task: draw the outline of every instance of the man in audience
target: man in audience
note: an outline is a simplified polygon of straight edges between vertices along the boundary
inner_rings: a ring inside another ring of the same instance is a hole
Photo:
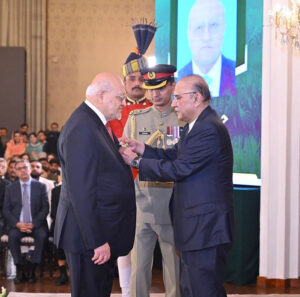
[[[11,182],[13,182],[17,180],[18,180],[18,179],[15,168],[16,160],[13,160],[13,159],[9,161],[7,171],[5,175],[5,178]]]
[[[42,164],[38,161],[34,161],[31,161],[31,177],[40,182],[46,185],[48,196],[49,208],[51,212],[51,203],[52,199],[51,196],[52,190],[54,187],[54,183],[53,181],[48,179],[41,176],[42,174]],[[50,211],[47,217],[47,222],[50,230],[51,222]]]
[[[55,185],[59,183],[60,179],[60,163],[58,159],[51,159],[49,162],[50,166],[49,168],[50,172],[48,174],[48,179],[54,181]]]
[[[28,136],[29,132],[29,125],[26,123],[24,123],[20,125],[20,127],[19,131],[22,132],[26,133]]]
[[[19,181],[11,184],[6,188],[5,198],[3,208],[3,214],[8,227],[8,233],[9,239],[8,243],[14,262],[17,267],[17,275],[15,279],[16,284],[26,280],[26,276],[24,272],[24,259],[22,258],[20,246],[20,239],[25,236],[30,236],[34,238],[34,244],[35,248],[31,258],[30,259],[30,265],[28,281],[33,284],[36,280],[35,271],[36,265],[41,263],[43,248],[48,236],[48,228],[46,218],[49,212],[49,206],[46,186],[38,181],[32,179],[30,175],[31,171],[30,163],[26,160],[20,160],[16,161],[16,170]]]
[[[175,297],[179,296],[179,258],[176,253],[175,248],[173,228],[171,222],[169,214],[169,203],[172,192],[173,183],[151,182],[140,181],[137,176],[135,183],[137,210],[136,236],[132,253],[132,267],[130,291],[130,297],[149,297],[152,275],[153,252],[157,241],[158,240],[162,254],[162,258],[164,277],[164,283],[167,297]],[[168,139],[171,135],[171,131],[178,131],[177,140],[179,139],[179,122],[174,111],[171,106],[171,96],[175,86],[174,75],[176,71],[176,67],[172,65],[156,65],[156,66],[143,69],[144,79],[143,87],[147,89],[153,106],[145,109],[140,109],[132,111],[126,124],[123,135],[129,137],[148,143],[150,146],[155,147],[171,148],[176,141],[176,137]]]
[[[10,184],[10,181],[5,178],[5,176],[7,168],[7,163],[5,159],[4,158],[0,158],[0,238],[5,232],[5,223],[2,212],[4,200],[6,186]]]
[[[46,142],[46,132],[43,130],[39,130],[41,131],[38,131],[37,135],[39,142],[41,142],[44,146]]]
[[[109,297],[111,292],[116,261],[117,257],[127,255],[133,245],[136,213],[134,183],[130,169],[123,161],[118,150],[118,142],[107,122],[119,117],[125,104],[124,88],[121,79],[116,75],[109,73],[99,73],[94,79],[86,92],[86,99],[73,113],[65,125],[60,136],[58,148],[61,163],[63,180],[59,204],[56,217],[54,241],[57,246],[64,249],[70,269],[71,278],[72,296],[81,297]]]
[[[46,142],[44,145],[44,151],[48,154],[52,153],[56,155],[57,157],[57,144],[60,133],[58,129],[58,125],[56,122],[52,122],[50,126],[50,130],[47,134],[47,137]]]
[[[7,129],[2,127],[0,129],[0,157],[4,157],[5,150],[6,150],[7,134]]]

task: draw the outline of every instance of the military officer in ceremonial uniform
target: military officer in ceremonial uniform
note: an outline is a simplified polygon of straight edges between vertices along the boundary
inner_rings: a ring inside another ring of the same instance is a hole
[[[135,37],[137,42],[137,47],[131,52],[122,68],[122,72],[124,77],[124,84],[126,92],[126,106],[122,109],[122,113],[121,118],[111,121],[110,124],[115,135],[119,138],[122,136],[124,127],[127,121],[128,115],[132,110],[146,108],[153,104],[145,97],[146,90],[142,88],[142,85],[144,80],[143,76],[141,72],[147,65],[147,60],[145,56],[143,56],[151,42],[154,36],[156,30],[155,26],[147,24],[137,24],[132,27],[135,33]]]
[[[110,125],[116,137],[121,138],[129,113],[133,110],[147,108],[153,104],[145,97],[146,90],[142,88],[144,78],[141,72],[147,65],[147,60],[144,55],[154,36],[156,29],[157,28],[153,25],[143,23],[141,24],[134,24],[132,28],[137,42],[137,47],[134,51],[130,53],[125,63],[122,68],[122,72],[124,77],[124,83],[126,94],[126,105],[122,110],[121,118],[110,121]],[[118,263],[119,281],[122,292],[122,297],[129,297],[130,295],[131,256],[130,252],[128,255],[118,258]],[[135,178],[137,171],[133,169],[132,172]]]
[[[175,297],[179,296],[179,259],[175,249],[173,231],[169,213],[169,203],[172,192],[173,183],[153,182],[140,182],[137,176],[135,182],[137,209],[137,222],[135,242],[131,254],[132,268],[130,290],[131,297],[148,297],[150,292],[152,270],[153,254],[157,239],[162,253],[163,265],[164,283],[167,297]],[[142,73],[144,73],[144,82],[143,86],[147,91],[154,106],[144,109],[138,109],[131,112],[127,121],[124,131],[123,136],[140,140],[154,147],[165,148],[171,147],[179,140],[181,127],[185,123],[179,123],[176,115],[171,106],[171,98],[173,90],[175,86],[174,77],[174,72],[176,72],[176,67],[172,65],[157,65],[154,67],[145,69]]]

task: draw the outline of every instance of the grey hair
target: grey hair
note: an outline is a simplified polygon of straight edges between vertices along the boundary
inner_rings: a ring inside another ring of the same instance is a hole
[[[30,165],[31,166],[29,161],[25,159],[18,159],[20,160],[16,160],[15,166],[17,166],[17,164],[21,163],[25,163],[30,169]]]
[[[7,163],[6,159],[1,157],[0,159],[0,163],[5,163],[6,166],[7,164]]]
[[[193,88],[195,91],[200,93],[203,97],[203,101],[211,101],[211,94],[207,84],[205,81],[203,82],[198,81],[193,84]]]
[[[108,82],[99,82],[97,83],[91,84],[87,87],[86,92],[86,97],[93,97],[97,95],[100,91],[110,91],[111,87],[110,83]]]
[[[95,84],[91,84],[91,86],[90,84],[86,90],[86,97],[91,97],[96,96],[99,91],[99,87]]]

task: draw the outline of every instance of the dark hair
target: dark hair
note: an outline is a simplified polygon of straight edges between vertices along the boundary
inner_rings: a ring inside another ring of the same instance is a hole
[[[22,123],[20,126],[20,128],[24,127],[28,127],[30,126],[26,123]]]
[[[31,132],[28,137],[31,137],[29,136],[34,135],[37,139],[37,136],[35,132]]]
[[[44,133],[46,136],[46,131],[43,130],[39,130],[37,134],[42,133]]]
[[[17,130],[14,130],[12,133],[14,137],[16,133],[17,135],[17,133],[20,134],[21,134],[21,132]]]
[[[60,163],[58,159],[51,159],[49,162],[49,164],[52,164],[50,165],[55,164],[60,165]]]
[[[209,101],[211,100],[211,96],[210,91],[207,85],[202,83],[203,82],[197,82],[193,84],[193,90],[194,88],[195,92],[199,92],[203,97],[203,102],[208,101]]]
[[[8,165],[9,167],[11,163],[12,165],[14,163],[15,165],[16,161],[17,160],[9,160]]]
[[[59,126],[57,122],[53,122],[49,125],[51,126],[54,125]]]
[[[39,158],[38,160],[39,162],[46,161],[48,162],[48,159],[44,157],[43,158]]]

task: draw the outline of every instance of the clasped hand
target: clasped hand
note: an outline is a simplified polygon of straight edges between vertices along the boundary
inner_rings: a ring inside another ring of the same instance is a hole
[[[137,154],[141,155],[143,154],[145,149],[145,144],[142,142],[134,139],[126,138],[128,137],[123,137],[119,139],[121,145],[122,145],[119,150],[120,154],[122,155],[123,159],[126,164],[130,165],[132,161],[137,155]]]
[[[32,233],[32,229],[34,228],[34,225],[31,223],[18,222],[16,225],[16,226],[21,232],[28,233]]]

